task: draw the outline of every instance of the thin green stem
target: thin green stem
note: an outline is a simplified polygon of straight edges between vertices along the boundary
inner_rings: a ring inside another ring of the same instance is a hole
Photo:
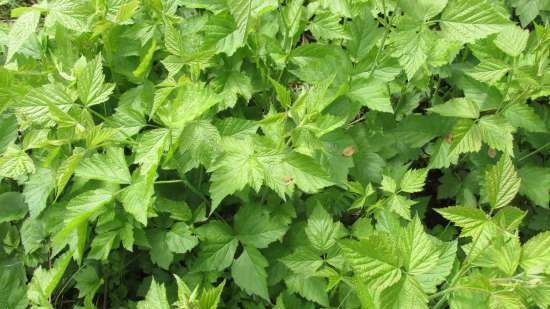
[[[528,158],[540,152],[547,147],[550,146],[550,142],[549,142],[545,144],[531,152],[526,155],[525,155],[517,160],[519,162]]]

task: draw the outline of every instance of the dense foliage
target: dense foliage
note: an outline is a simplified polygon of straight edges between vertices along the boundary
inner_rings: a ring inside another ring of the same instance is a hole
[[[550,304],[550,68],[550,1],[542,0],[48,0],[15,8],[16,1],[2,1],[13,19],[0,23],[0,187],[0,309],[44,308],[187,309],[241,308],[492,309],[548,308]]]

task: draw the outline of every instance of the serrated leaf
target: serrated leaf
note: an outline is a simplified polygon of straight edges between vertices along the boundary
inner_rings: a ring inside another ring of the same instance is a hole
[[[416,309],[427,309],[428,298],[421,288],[417,281],[412,277],[408,275],[404,275],[397,283],[386,289],[382,292],[380,300],[381,306],[380,308],[389,309],[407,308]]]
[[[419,192],[423,190],[427,175],[428,170],[424,169],[411,169],[406,172],[403,176],[400,181],[400,190],[404,192],[411,193]]]
[[[536,112],[534,108],[527,104],[514,104],[504,109],[504,115],[506,119],[512,126],[516,127],[520,127],[525,129],[530,132],[546,132],[547,130],[545,125],[542,119]]]
[[[166,235],[166,239],[167,245],[170,250],[175,253],[185,253],[189,251],[195,247],[198,243],[198,238],[192,234],[190,227],[186,224],[182,222],[178,222],[172,226],[170,231]]]
[[[309,276],[313,275],[324,263],[317,253],[310,249],[306,247],[298,247],[293,253],[282,258],[280,261],[291,270],[295,273],[304,275]]]
[[[498,34],[494,42],[497,47],[507,54],[511,56],[516,57],[520,55],[527,45],[527,41],[529,37],[529,31],[521,29],[519,26],[514,25],[506,27],[501,31]]]
[[[223,270],[231,265],[238,246],[238,242],[231,227],[219,221],[212,221],[207,224],[200,227],[197,232],[201,241],[198,253],[198,258],[195,266],[197,270],[204,271]]]
[[[147,309],[151,308],[162,309],[170,309],[171,307],[166,295],[166,291],[164,285],[158,283],[153,279],[150,286],[146,296],[145,300],[137,302],[137,309]]]
[[[36,31],[40,18],[40,12],[36,10],[31,10],[19,16],[11,28],[8,37],[8,50],[6,58],[6,62],[10,62],[10,61],[17,52],[19,52],[25,43],[32,35]]]
[[[486,0],[479,1],[475,0],[450,0],[441,17],[441,27],[443,32],[446,37],[466,43],[470,43],[502,30],[510,23],[507,17],[503,16],[501,12],[497,10],[493,4]]]
[[[490,84],[494,84],[499,81],[510,71],[510,67],[505,63],[498,60],[492,59],[488,60],[483,58],[483,61],[472,68],[465,70],[465,73],[469,76],[479,81]]]
[[[401,279],[402,275],[400,268],[402,265],[397,247],[390,237],[382,234],[374,234],[356,241],[347,240],[339,242],[346,259],[356,274],[356,275],[369,282],[375,289],[382,290],[393,285]]]
[[[66,241],[67,236],[80,226],[86,224],[89,219],[98,215],[102,208],[112,200],[112,192],[105,189],[97,189],[93,190],[87,191],[71,199],[67,205],[67,212],[64,219],[64,227],[54,235],[52,242],[57,243]]]
[[[288,228],[286,225],[274,220],[266,209],[257,209],[262,206],[256,205],[247,205],[238,210],[235,216],[234,221],[236,236],[243,244],[251,247],[262,248],[266,248],[271,243],[282,238]]]
[[[389,93],[386,84],[373,78],[366,79],[362,78],[359,78],[352,81],[350,89],[346,95],[351,99],[373,110],[383,112],[393,113],[393,109],[391,103]]]
[[[444,9],[447,4],[447,0],[437,0],[433,1],[429,0],[415,0],[411,1],[401,0],[397,2],[401,8],[410,16],[423,21],[430,19],[438,14]]]
[[[393,33],[391,39],[396,48],[392,55],[398,58],[400,64],[403,68],[409,80],[411,80],[419,69],[426,63],[428,51],[430,50],[432,45],[435,40],[432,33],[426,26],[408,20],[400,26],[402,29]]]
[[[514,128],[507,122],[505,118],[494,115],[481,117],[478,124],[481,135],[481,139],[486,143],[493,148],[504,152],[506,155],[513,156],[513,136]]]
[[[489,203],[492,208],[499,208],[508,205],[513,199],[519,190],[521,182],[521,180],[515,170],[510,158],[504,155],[498,162],[485,173],[485,189]]]
[[[435,210],[448,220],[452,222],[456,225],[462,228],[461,236],[465,237],[467,236],[471,236],[475,237],[484,227],[489,221],[489,219],[485,213],[481,210],[477,208],[461,206],[452,206],[454,207],[440,208]]]
[[[315,37],[321,40],[327,40],[342,39],[346,38],[346,33],[345,35],[344,29],[340,23],[340,17],[333,14],[329,12],[319,12],[315,17],[308,27]]]
[[[36,268],[29,284],[29,288],[27,294],[28,297],[31,302],[37,305],[48,305],[49,301],[48,300],[61,280],[72,258],[72,252],[69,251],[56,259],[54,265],[50,269],[46,270],[40,266]]]
[[[78,94],[82,103],[88,107],[102,103],[106,101],[114,90],[114,85],[104,83],[105,77],[104,78],[101,55],[100,55],[89,61],[83,60],[83,67],[77,69],[76,74]]]
[[[429,110],[440,115],[448,117],[466,118],[477,119],[479,116],[479,107],[477,103],[471,100],[464,98],[454,98],[442,104],[433,106]]]
[[[333,222],[332,218],[328,212],[320,205],[317,205],[308,219],[305,231],[308,239],[313,247],[318,250],[324,252],[328,251],[342,235],[341,226],[337,223]]]
[[[121,184],[127,184],[131,182],[131,178],[124,155],[124,149],[111,147],[106,150],[105,154],[95,154],[88,158],[84,158],[76,168],[75,173],[76,176],[86,178]]]
[[[543,207],[547,207],[550,203],[550,168],[535,166],[528,166],[530,165],[521,167],[518,171],[518,173],[521,178],[520,194],[527,196],[532,201],[537,205]]]
[[[269,265],[267,261],[260,251],[252,247],[245,246],[240,256],[234,261],[231,269],[231,273],[236,284],[249,294],[254,294],[259,296],[266,300],[269,300],[269,296],[267,286],[267,275],[265,268]]]
[[[23,175],[35,173],[35,166],[33,161],[26,153],[26,152],[14,145],[10,145],[6,150],[0,157],[0,176],[10,178],[16,178]]]
[[[550,232],[544,232],[538,234],[530,239],[524,244],[521,255],[520,264],[524,271],[530,274],[550,273],[550,269],[548,265],[550,264]]]
[[[35,174],[31,175],[25,185],[23,193],[30,212],[30,216],[34,218],[38,217],[42,211],[46,208],[49,195],[51,194],[55,186],[54,177],[54,172],[50,169],[38,168]]]
[[[481,131],[478,125],[473,121],[469,119],[461,119],[456,123],[451,132],[451,137],[452,139],[449,151],[454,154],[459,154],[467,152],[478,152],[481,148],[482,142]]]

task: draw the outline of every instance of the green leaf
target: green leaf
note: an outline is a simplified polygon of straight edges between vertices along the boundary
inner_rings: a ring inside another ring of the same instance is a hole
[[[404,275],[397,283],[386,289],[382,293],[380,297],[380,308],[389,309],[407,308],[416,309],[427,309],[428,298],[421,288],[417,281],[412,277],[408,275]]]
[[[218,308],[218,305],[220,301],[221,295],[225,285],[226,281],[224,279],[217,287],[203,291],[199,299],[198,305],[198,309],[214,309]]]
[[[182,128],[190,122],[200,117],[210,109],[221,101],[221,97],[216,94],[210,87],[206,86],[202,83],[186,81],[182,87],[178,90],[175,98],[166,102],[159,107],[155,116],[168,128],[177,129]]]
[[[419,69],[426,63],[428,51],[432,48],[432,45],[435,40],[431,31],[423,24],[405,19],[398,27],[399,31],[393,32],[390,38],[396,49],[391,55],[398,58],[400,64],[403,68],[409,80],[411,80]]]
[[[36,10],[31,10],[18,17],[12,26],[8,35],[8,50],[6,58],[6,63],[10,62],[14,55],[20,51],[24,45],[35,32],[39,22],[40,18],[40,12]]]
[[[334,223],[331,216],[321,205],[317,205],[308,219],[305,232],[312,246],[319,251],[326,252],[335,245],[337,240],[342,237],[343,231],[339,223]]]
[[[289,292],[296,293],[300,295],[306,299],[317,303],[325,307],[329,307],[329,300],[328,295],[326,289],[326,285],[322,278],[314,277],[306,277],[295,275],[289,277],[285,279]]]
[[[26,254],[30,254],[38,249],[43,247],[43,242],[46,238],[48,236],[45,229],[45,224],[39,219],[31,218],[27,218],[23,223],[20,229],[21,239],[22,244]]]
[[[511,4],[516,8],[515,12],[519,17],[522,27],[526,27],[530,23],[539,15],[539,11],[543,9],[544,1],[536,0],[518,0],[520,1],[515,1]]]
[[[430,111],[446,117],[468,118],[475,119],[479,118],[479,107],[477,103],[471,100],[464,98],[454,98],[442,104],[433,106],[434,107],[429,108]]]
[[[231,270],[232,276],[236,284],[249,294],[254,294],[259,296],[268,301],[269,301],[269,296],[267,286],[267,275],[265,268],[269,265],[267,261],[260,251],[252,247],[245,246],[241,254],[233,263]]]
[[[57,198],[62,193],[65,187],[69,181],[74,172],[74,171],[86,153],[82,148],[75,148],[70,156],[63,161],[57,170],[55,178],[56,196]]]
[[[514,128],[507,122],[505,118],[494,115],[490,116],[485,116],[480,119],[478,123],[481,135],[482,140],[490,146],[495,149],[503,151],[506,155],[513,156],[513,136]]]
[[[447,4],[447,0],[437,0],[433,1],[423,0],[418,0],[408,1],[402,0],[398,2],[400,7],[410,16],[423,21],[428,20],[437,15],[444,9]]]
[[[282,263],[295,273],[310,276],[314,274],[324,263],[319,254],[312,250],[306,247],[298,247],[293,253],[282,258],[280,260]]]
[[[75,168],[75,175],[79,177],[121,184],[127,184],[131,182],[131,178],[124,155],[124,149],[111,147],[106,149],[105,154],[95,154],[88,158],[81,160],[79,165]]]
[[[145,300],[137,302],[137,309],[147,309],[151,308],[162,309],[170,309],[171,307],[166,295],[166,291],[164,285],[158,283],[153,279],[150,286],[146,296]]]
[[[450,273],[456,256],[456,243],[445,243],[424,232],[424,228],[417,216],[401,232],[399,236],[399,245],[404,259],[403,266],[409,276],[413,277],[416,282],[419,286],[421,291],[433,293],[437,291],[437,286],[443,282]]]
[[[170,130],[162,128],[150,130],[141,135],[138,140],[138,143],[134,149],[135,156],[134,159],[134,163],[141,164],[143,173],[147,173],[150,169],[155,169],[158,165],[164,152],[166,146],[170,138]]]
[[[520,27],[513,25],[504,28],[501,32],[499,32],[494,42],[497,47],[507,54],[511,56],[516,57],[520,55],[526,47],[529,36],[529,31],[521,29]]]
[[[500,208],[509,204],[513,199],[519,190],[521,182],[521,178],[519,178],[509,157],[503,156],[498,162],[485,173],[485,189],[489,203],[492,208]]]
[[[47,84],[43,86],[35,88],[28,92],[15,107],[16,114],[23,120],[30,123],[43,124],[50,126],[55,124],[51,118],[50,106],[55,106],[65,112],[66,112],[72,107],[75,100],[74,93],[70,91],[62,84],[54,83],[56,84]]]
[[[26,153],[26,152],[14,145],[10,145],[3,154],[0,158],[0,177],[15,178],[28,174],[31,174],[35,172],[35,166],[33,161]]]
[[[504,111],[504,115],[506,119],[512,126],[516,127],[520,127],[525,129],[530,132],[547,132],[546,126],[541,118],[531,106],[526,104],[514,104],[507,107]]]
[[[421,192],[424,186],[428,172],[428,170],[424,169],[411,169],[406,172],[401,179],[400,184],[400,190],[403,192],[412,193]]]
[[[167,245],[170,250],[175,253],[185,253],[189,251],[198,245],[198,239],[192,232],[189,226],[183,222],[179,222],[172,225],[171,229],[166,235],[166,239]]]
[[[238,245],[238,241],[235,237],[233,230],[227,225],[219,221],[210,221],[209,223],[200,227],[197,231],[201,240],[198,253],[198,259],[196,260],[195,269],[201,271],[212,271],[217,270],[221,271],[230,266],[233,261],[236,250]]]
[[[479,81],[493,85],[504,77],[507,72],[511,71],[509,65],[505,63],[495,59],[486,60],[488,59],[483,59],[483,61],[472,68],[465,70],[465,73],[469,76]]]
[[[101,55],[97,55],[92,61],[87,61],[83,58],[79,60],[81,67],[78,67],[76,71],[77,85],[78,94],[81,101],[87,107],[103,103],[108,100],[114,89],[114,85],[104,83],[105,77],[103,73]]]
[[[348,40],[347,50],[353,60],[358,62],[362,60],[367,56],[369,52],[377,43],[382,37],[383,33],[382,29],[378,28],[378,24],[372,19],[368,13],[366,13],[354,18],[350,25],[350,33],[351,37],[349,41]]]
[[[9,144],[15,141],[17,134],[17,121],[15,115],[8,115],[4,114],[0,116],[0,154],[2,154]]]
[[[104,281],[98,274],[94,267],[86,266],[79,272],[75,274],[75,279],[76,283],[75,286],[79,291],[79,297],[93,298],[96,292],[103,283]]]
[[[345,35],[344,29],[340,23],[340,17],[333,14],[329,12],[319,12],[315,17],[308,27],[309,29],[315,37],[320,40],[329,40],[342,39],[346,38],[346,33]]]
[[[24,197],[21,193],[15,192],[6,192],[1,194],[0,195],[0,223],[20,220],[24,218],[28,212],[28,208],[25,202]]]
[[[416,202],[409,199],[401,195],[396,194],[392,194],[390,197],[385,200],[385,203],[390,210],[396,213],[402,217],[407,220],[411,219],[410,213],[410,209]]]
[[[154,193],[154,182],[156,178],[156,170],[153,169],[144,174],[139,171],[138,170],[133,178],[132,183],[121,191],[119,198],[125,211],[133,216],[137,221],[146,226],[147,224],[148,212],[154,201],[153,197]]]
[[[518,171],[518,173],[521,178],[520,194],[527,196],[529,199],[537,205],[543,207],[547,207],[550,203],[550,168],[535,166],[528,166],[530,165],[521,167]]]
[[[48,198],[54,189],[55,184],[54,179],[54,172],[50,169],[38,168],[35,174],[31,175],[25,184],[25,188],[23,189],[23,193],[30,212],[30,216],[34,218],[38,217],[42,211],[46,208],[47,204]]]
[[[461,235],[463,237],[471,236],[474,237],[479,234],[486,224],[490,222],[488,216],[481,210],[477,208],[461,206],[452,206],[454,207],[440,208],[435,210],[448,220],[452,222],[456,225],[462,228]]]
[[[441,17],[441,26],[443,34],[447,37],[451,39],[460,41],[464,43],[470,43],[502,30],[510,23],[507,17],[502,14],[493,4],[486,0],[476,1],[478,0],[450,0]]]
[[[550,232],[544,232],[538,234],[527,241],[524,245],[521,254],[520,264],[523,269],[529,274],[538,274],[543,273],[550,274],[550,267],[548,266],[550,263]]]
[[[169,270],[171,265],[174,260],[174,255],[170,249],[168,245],[167,238],[167,233],[165,230],[157,229],[152,229],[146,234],[147,240],[151,248],[149,252],[150,257],[152,262],[157,265],[161,268],[165,270]]]
[[[399,282],[402,276],[401,267],[402,263],[398,249],[394,241],[386,235],[382,234],[373,234],[359,240],[360,241],[345,240],[339,243],[343,251],[344,256],[357,276],[368,281],[370,286],[380,291]]]
[[[112,192],[105,189],[96,189],[94,190],[87,191],[71,199],[67,205],[67,211],[63,220],[64,224],[63,228],[54,235],[53,242],[56,243],[67,241],[67,237],[74,231],[81,226],[86,224],[88,220],[89,220],[100,213],[102,208],[112,200]]]
[[[209,171],[212,172],[210,192],[212,199],[212,207],[211,212],[218,206],[224,197],[238,191],[243,189],[246,185],[250,185],[256,191],[260,189],[264,178],[262,167],[254,152],[254,147],[250,141],[235,140],[234,144],[227,148],[225,153]]]
[[[473,121],[469,119],[461,119],[456,123],[451,132],[451,137],[452,139],[449,151],[453,154],[459,154],[467,152],[478,152],[481,148],[482,143],[481,134],[481,130],[479,126]]]
[[[45,306],[49,306],[49,299],[50,297],[61,280],[72,258],[72,252],[70,251],[55,259],[54,266],[47,270],[43,269],[41,265],[35,269],[31,280],[29,284],[29,288],[27,294],[28,297],[31,302],[37,305]]]
[[[282,238],[288,229],[287,225],[273,219],[267,210],[258,205],[246,205],[248,206],[241,207],[234,217],[234,222],[236,237],[245,245],[258,248],[266,248],[271,243]]]
[[[364,78],[357,78],[352,81],[350,89],[346,95],[351,99],[373,110],[382,112],[393,113],[393,109],[391,104],[389,92],[386,84],[373,78],[366,79]]]

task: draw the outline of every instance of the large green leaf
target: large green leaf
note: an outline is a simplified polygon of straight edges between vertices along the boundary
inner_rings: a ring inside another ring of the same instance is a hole
[[[266,300],[269,300],[269,296],[267,286],[267,274],[265,269],[268,265],[268,261],[262,255],[259,250],[252,247],[245,247],[240,256],[234,261],[231,269],[231,273],[234,279],[236,284],[249,294],[254,294],[259,296]]]
[[[510,158],[504,155],[497,163],[486,172],[485,177],[485,189],[489,203],[492,208],[498,208],[503,207],[510,203],[520,189],[521,179],[517,174]]]
[[[490,2],[486,0],[479,1],[475,0],[451,0],[444,11],[441,17],[441,27],[443,32],[446,37],[466,43],[469,43],[485,37],[489,35],[500,31],[510,24],[507,17]]]

